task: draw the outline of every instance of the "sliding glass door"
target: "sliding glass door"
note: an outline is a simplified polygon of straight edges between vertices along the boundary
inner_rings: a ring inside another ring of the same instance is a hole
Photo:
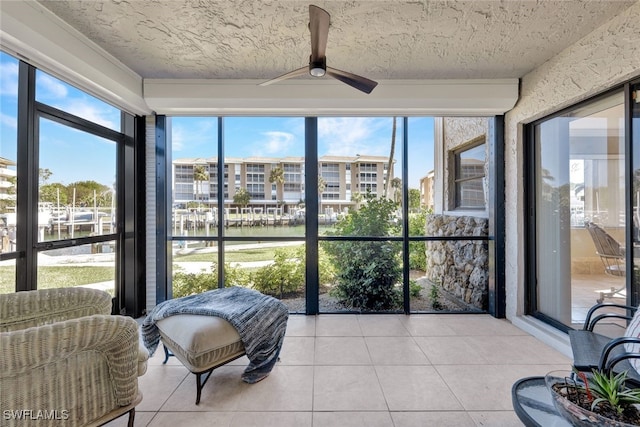
[[[632,205],[633,227],[631,239],[634,247],[633,256],[634,263],[633,270],[633,298],[632,303],[636,304],[640,302],[640,83],[631,86],[632,101],[631,99],[631,112],[632,116],[631,123],[631,146],[633,150],[632,157]]]
[[[529,235],[533,242],[534,260],[530,274],[532,312],[564,329],[581,327],[588,309],[598,301],[625,303],[630,300],[627,285],[627,276],[631,270],[626,261],[626,237],[629,223],[626,212],[627,189],[626,168],[627,150],[625,118],[625,98],[623,89],[535,123],[532,128],[532,143],[530,151],[534,166],[530,178],[533,219]],[[612,321],[610,334],[616,334],[618,327]]]

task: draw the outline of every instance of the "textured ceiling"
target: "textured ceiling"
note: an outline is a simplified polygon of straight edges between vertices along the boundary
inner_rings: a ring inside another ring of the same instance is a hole
[[[327,10],[331,16],[327,55],[327,65],[375,79],[451,79],[518,78],[540,65],[632,4],[637,0],[603,0],[473,1],[415,0],[411,1],[320,1],[314,4]],[[308,2],[295,1],[121,0],[60,0],[40,2],[46,7],[144,78],[231,79],[269,79],[307,64],[310,52]]]

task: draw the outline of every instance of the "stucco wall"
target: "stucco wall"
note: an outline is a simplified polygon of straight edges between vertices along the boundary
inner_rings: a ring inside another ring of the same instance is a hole
[[[443,211],[453,215],[463,215],[470,212],[449,211],[454,205],[452,192],[454,185],[454,164],[452,156],[450,156],[451,151],[474,143],[482,139],[486,140],[486,136],[488,129],[488,119],[483,117],[461,118],[463,117],[445,117],[442,122],[443,156],[443,162],[442,179],[445,184],[443,188],[444,206]],[[488,215],[488,209],[483,212],[474,212],[473,215],[484,216]],[[485,165],[485,176],[488,176],[488,161]],[[485,179],[485,200],[487,199],[488,191]]]
[[[585,99],[640,75],[640,1],[626,11],[565,50],[522,79],[520,96],[516,106],[505,116],[506,237],[506,315],[511,319],[524,312],[524,244],[523,239],[525,218],[523,207],[523,167],[524,163],[523,142],[523,125]]]

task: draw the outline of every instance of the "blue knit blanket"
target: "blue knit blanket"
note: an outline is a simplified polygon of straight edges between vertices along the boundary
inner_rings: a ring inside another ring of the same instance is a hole
[[[166,301],[159,304],[146,316],[141,328],[144,345],[152,356],[160,342],[160,335],[156,325],[157,321],[173,315],[188,314],[216,316],[224,319],[233,325],[237,331],[245,348],[246,354],[250,362],[242,376],[244,382],[255,383],[268,375],[277,361],[285,335],[288,317],[288,309],[281,301],[253,290],[241,287],[229,287]]]

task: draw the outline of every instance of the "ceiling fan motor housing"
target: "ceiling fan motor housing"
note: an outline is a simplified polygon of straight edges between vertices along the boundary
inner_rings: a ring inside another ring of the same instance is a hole
[[[309,72],[311,76],[317,77],[321,77],[325,75],[326,71],[326,57],[318,58],[315,62],[310,56],[309,68]]]

